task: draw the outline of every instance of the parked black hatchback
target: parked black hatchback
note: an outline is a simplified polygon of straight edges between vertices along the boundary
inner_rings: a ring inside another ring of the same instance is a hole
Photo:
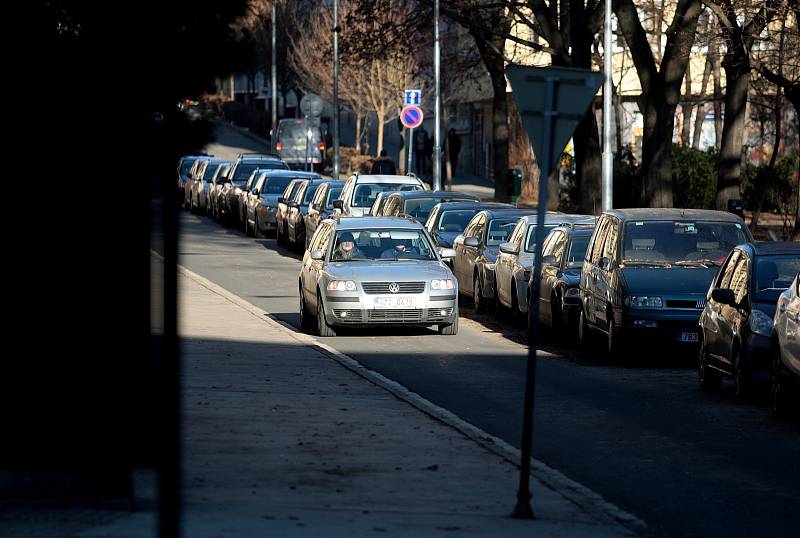
[[[757,381],[769,381],[773,324],[778,298],[791,284],[800,269],[800,244],[789,242],[743,244],[735,248],[719,271],[707,293],[708,301],[699,320],[702,338],[699,360],[699,381],[703,388],[718,388],[722,376],[733,377],[736,399],[745,400]]]
[[[647,354],[651,354],[658,344],[675,343],[684,346],[697,346],[699,339],[698,321],[706,300],[708,288],[718,269],[735,246],[752,240],[752,236],[740,217],[722,211],[640,208],[604,212],[599,219],[586,253],[579,288],[581,307],[578,324],[579,339],[584,346],[588,343],[590,330],[604,336],[609,357],[616,356],[622,343],[628,343],[638,336],[647,339]]]

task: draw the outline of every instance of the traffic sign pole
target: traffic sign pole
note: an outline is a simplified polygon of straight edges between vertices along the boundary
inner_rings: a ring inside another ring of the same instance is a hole
[[[434,51],[435,89],[434,127],[433,170],[433,186],[434,190],[442,190],[441,171],[441,144],[440,121],[441,112],[440,93],[440,46],[439,23],[439,0],[435,0],[434,7],[434,32],[435,36]]]
[[[408,148],[407,152],[408,156],[406,173],[410,173],[412,165],[413,143],[413,135],[414,129],[409,127],[408,140]]]

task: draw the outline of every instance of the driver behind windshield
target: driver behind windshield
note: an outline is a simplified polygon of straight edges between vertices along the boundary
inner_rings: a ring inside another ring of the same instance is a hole
[[[413,251],[413,247],[411,246],[410,241],[404,240],[398,240],[393,247],[382,252],[381,258],[399,258],[415,256],[416,255]]]
[[[343,232],[340,237],[338,244],[331,257],[332,261],[345,261],[357,259],[364,259],[364,257],[357,246],[353,235],[349,232]]]

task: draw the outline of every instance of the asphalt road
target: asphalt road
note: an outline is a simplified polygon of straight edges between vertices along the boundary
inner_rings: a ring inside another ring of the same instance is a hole
[[[623,368],[580,356],[572,346],[546,339],[543,348],[547,351],[538,363],[533,447],[534,456],[647,522],[651,536],[795,536],[800,520],[800,438],[796,425],[774,420],[763,405],[735,405],[728,385],[715,395],[699,392],[691,358],[668,353],[651,360],[654,350],[641,349],[642,363]],[[494,435],[520,446],[525,367],[524,331],[462,308],[462,322],[457,337],[440,336],[432,330],[387,330],[352,333],[327,340],[335,348]],[[299,326],[297,284],[299,257],[277,246],[273,239],[250,239],[237,231],[222,228],[209,219],[181,213],[180,263],[294,326]],[[222,156],[239,148],[254,150],[241,136],[220,129],[220,140],[210,152]],[[515,491],[508,491],[509,511],[513,507]]]

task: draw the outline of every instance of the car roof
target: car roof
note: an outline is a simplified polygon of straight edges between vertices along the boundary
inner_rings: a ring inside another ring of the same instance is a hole
[[[800,255],[800,243],[787,241],[783,242],[763,241],[743,244],[736,247],[745,250],[749,250],[752,255],[759,256],[782,255]]]
[[[292,179],[324,179],[319,174],[311,172],[301,171],[296,171],[285,169],[268,169],[255,169],[259,173],[266,172],[268,177],[278,176],[279,177],[288,177]]]
[[[581,215],[569,215],[558,212],[550,211],[545,212],[545,224],[557,224],[570,223],[581,220],[587,216]],[[533,225],[538,217],[537,212],[532,214],[527,214],[520,219],[528,221]]]
[[[411,229],[423,229],[423,225],[414,220],[400,217],[369,217],[342,217],[335,221],[337,230],[355,230],[369,228],[388,228]]]
[[[424,199],[437,198],[444,200],[455,198],[459,198],[479,200],[476,196],[454,191],[405,191],[401,192],[393,192],[389,194],[392,196],[397,196],[406,199]]]
[[[238,161],[275,161],[282,162],[282,159],[276,156],[266,155],[242,155],[238,157]]]
[[[604,214],[608,214],[616,216],[623,221],[636,220],[663,220],[682,219],[697,220],[720,221],[738,223],[743,222],[737,215],[725,211],[698,209],[662,208],[631,208],[629,209],[618,209],[605,211]]]
[[[489,218],[508,217],[520,217],[528,215],[536,214],[536,209],[523,209],[512,207],[502,208],[485,209],[479,212],[486,214]]]
[[[354,177],[357,184],[362,182],[371,183],[378,183],[423,184],[421,180],[415,177],[402,175],[359,175]]]
[[[474,209],[478,210],[491,209],[514,208],[510,205],[496,202],[481,202],[447,201],[445,202],[441,202],[433,207],[441,206],[439,210],[455,210]]]

